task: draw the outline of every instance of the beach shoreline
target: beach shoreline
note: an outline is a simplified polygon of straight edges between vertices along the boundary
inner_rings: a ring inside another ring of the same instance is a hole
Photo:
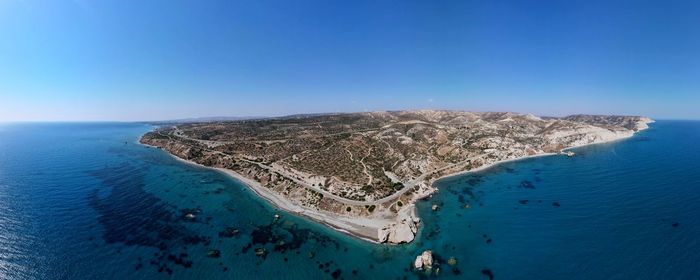
[[[178,161],[187,164],[216,171],[225,175],[246,186],[253,191],[256,195],[272,205],[274,207],[278,209],[303,218],[307,218],[324,225],[334,230],[344,234],[377,244],[379,244],[376,233],[378,229],[393,221],[389,220],[380,220],[363,218],[359,220],[365,220],[364,224],[355,223],[342,219],[342,217],[333,217],[320,211],[312,212],[299,205],[295,205],[285,198],[264,187],[258,183],[235,172],[224,168],[206,166],[192,161],[181,158],[159,147],[141,143],[139,138],[139,143],[147,147],[159,149]],[[381,225],[372,224],[372,222],[381,222]]]
[[[378,237],[378,231],[397,221],[396,220],[369,218],[353,218],[337,216],[330,213],[325,213],[320,210],[309,209],[293,203],[284,197],[264,187],[259,183],[243,176],[234,171],[223,168],[206,166],[192,161],[181,158],[159,147],[150,145],[141,142],[141,136],[138,142],[145,146],[155,148],[162,150],[172,157],[181,162],[195,166],[210,169],[224,174],[243,184],[253,191],[255,194],[275,207],[281,210],[300,217],[310,219],[334,230],[353,237],[376,244],[380,244]],[[474,173],[483,171],[505,163],[540,157],[558,155],[565,151],[591,145],[610,143],[630,138],[640,131],[645,129],[643,129],[628,135],[622,135],[616,138],[598,142],[582,144],[563,148],[559,153],[544,153],[502,160],[480,166],[473,169],[460,171],[455,173],[447,174],[431,180],[427,182],[432,190],[408,204],[408,208],[405,213],[409,213],[409,217],[419,218],[416,208],[417,201],[430,196],[435,192],[440,190],[436,187],[436,183],[442,179]]]

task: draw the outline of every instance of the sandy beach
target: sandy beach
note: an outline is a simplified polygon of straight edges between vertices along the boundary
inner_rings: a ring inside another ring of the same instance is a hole
[[[385,219],[353,218],[351,222],[348,218],[335,216],[318,210],[308,209],[293,203],[276,193],[264,187],[259,183],[245,177],[231,170],[221,168],[205,166],[198,163],[180,158],[164,150],[168,155],[181,162],[199,167],[215,170],[233,178],[247,186],[259,196],[279,209],[299,216],[305,217],[325,225],[339,232],[359,238],[370,242],[377,243],[377,233],[379,229],[394,221]],[[155,146],[141,143],[142,145],[153,148],[159,148]]]

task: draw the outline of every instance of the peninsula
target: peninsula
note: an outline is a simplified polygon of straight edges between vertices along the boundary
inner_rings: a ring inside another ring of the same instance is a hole
[[[415,202],[435,192],[433,182],[442,177],[483,169],[500,162],[534,156],[561,153],[565,149],[630,137],[653,121],[647,117],[575,115],[561,118],[539,117],[529,114],[507,113],[418,110],[404,111],[334,114],[302,115],[263,119],[173,124],[162,126],[142,136],[140,143],[160,148],[183,160],[220,170],[246,184],[259,195],[280,208],[312,219],[349,234],[375,242],[394,244],[412,242],[421,222],[415,211]]]

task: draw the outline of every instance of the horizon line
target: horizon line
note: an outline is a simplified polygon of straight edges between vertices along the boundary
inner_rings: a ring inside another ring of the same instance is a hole
[[[402,109],[398,110],[383,110],[361,111],[347,111],[325,112],[298,113],[278,115],[256,116],[238,116],[234,115],[222,116],[177,117],[169,119],[139,120],[121,120],[99,119],[93,119],[73,120],[69,119],[61,120],[0,120],[0,124],[23,123],[147,123],[170,122],[196,122],[200,119],[204,122],[229,121],[246,120],[254,120],[278,118],[282,118],[295,116],[312,115],[352,114],[362,113],[383,112],[420,111],[442,111],[463,112],[486,113],[502,113],[531,114],[540,117],[549,117],[558,118],[575,115],[622,116],[632,116],[647,117],[654,120],[669,121],[700,121],[700,118],[676,118],[656,117],[639,114],[606,114],[584,113],[573,113],[562,115],[540,115],[532,113],[527,113],[512,111],[492,111],[441,109]],[[230,120],[225,119],[230,118]]]

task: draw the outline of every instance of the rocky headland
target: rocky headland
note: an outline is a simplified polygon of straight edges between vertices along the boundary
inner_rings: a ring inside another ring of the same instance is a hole
[[[627,138],[644,129],[653,121],[647,117],[575,115],[561,118],[538,117],[531,114],[421,110],[409,111],[311,115],[300,115],[277,118],[216,122],[189,123],[164,125],[142,136],[141,143],[160,148],[185,161],[217,169],[236,178],[281,209],[307,217],[349,234],[375,242],[406,243],[414,239],[420,225],[420,219],[415,212],[415,202],[435,192],[433,182],[443,177],[480,170],[501,162],[529,157],[561,153],[565,149]]]

